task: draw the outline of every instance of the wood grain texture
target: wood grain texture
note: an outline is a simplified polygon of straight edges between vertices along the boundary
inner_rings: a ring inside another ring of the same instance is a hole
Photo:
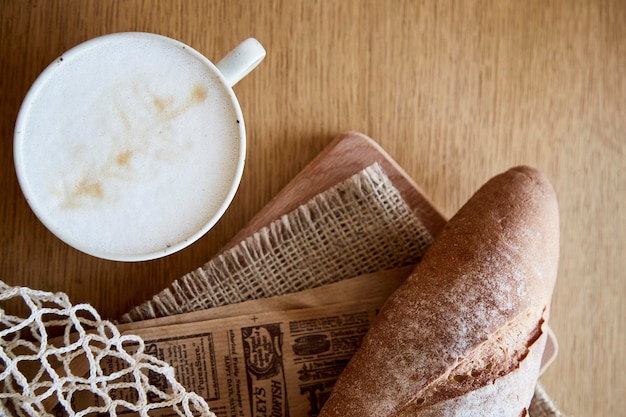
[[[560,272],[553,304],[551,324],[561,343],[560,356],[541,379],[549,393],[565,413],[577,416],[626,416],[625,335],[626,306],[625,181],[626,159],[626,3],[620,0],[490,1],[320,1],[294,0],[251,2],[244,1],[148,0],[0,0],[0,193],[0,278],[10,284],[67,292],[74,302],[91,302],[105,317],[114,319],[210,258],[342,131],[360,131],[377,140],[447,216],[451,216],[486,179],[516,164],[531,164],[547,173],[559,194],[562,239]],[[128,30],[157,32],[186,42],[215,61],[249,35],[258,38],[269,52],[264,63],[235,87],[245,115],[249,139],[247,164],[239,192],[223,219],[200,242],[163,260],[129,264],[105,261],[83,255],[61,243],[39,223],[25,202],[15,178],[12,155],[13,128],[21,100],[38,74],[61,52],[93,36]]]

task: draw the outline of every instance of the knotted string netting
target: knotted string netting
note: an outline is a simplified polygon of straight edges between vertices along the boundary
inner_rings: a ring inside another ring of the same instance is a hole
[[[85,304],[72,305],[66,294],[45,292],[22,287],[11,287],[0,280],[0,415],[35,416],[115,416],[128,413],[143,416],[214,416],[203,398],[192,392],[188,392],[175,378],[173,368],[165,362],[146,353],[142,339],[132,335],[122,335],[114,324],[101,318],[92,306]],[[8,314],[5,308],[23,301],[29,313],[26,318]]]

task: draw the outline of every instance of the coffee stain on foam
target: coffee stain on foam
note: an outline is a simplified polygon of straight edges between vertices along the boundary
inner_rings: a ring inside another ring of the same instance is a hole
[[[151,98],[155,115],[160,121],[164,122],[172,120],[178,117],[193,107],[200,104],[206,100],[208,96],[208,92],[205,86],[199,84],[195,84],[188,95],[188,98],[180,103],[176,103],[175,99],[173,95],[159,95],[149,91],[145,91]],[[141,92],[137,90],[137,94],[141,94]]]
[[[133,155],[133,151],[129,150],[125,150],[119,153],[118,153],[115,159],[115,163],[119,166],[127,166],[131,163],[130,162]]]
[[[112,133],[109,139],[111,143],[110,150],[102,164],[88,165],[72,184],[66,187],[55,187],[53,193],[60,197],[62,208],[71,209],[97,205],[105,201],[114,202],[120,197],[117,188],[108,186],[114,181],[141,181],[142,174],[133,163],[133,159],[142,159],[160,163],[174,160],[186,149],[191,146],[191,142],[177,135],[173,125],[176,120],[192,108],[204,103],[208,97],[208,90],[206,86],[198,84],[193,85],[186,98],[177,103],[173,95],[160,95],[153,92],[140,81],[133,83],[132,96],[138,102],[130,105],[122,94],[113,98],[114,111],[108,114],[116,114],[117,119],[112,121],[104,121],[104,129]],[[73,156],[77,166],[85,166],[84,156],[87,152],[88,143],[74,147]]]
[[[68,187],[58,186],[54,188],[53,193],[61,199],[61,207],[65,209],[75,209],[96,204],[104,199],[104,193],[102,183],[96,179],[86,176],[73,185]]]
[[[208,95],[208,92],[204,86],[197,84],[193,87],[192,91],[190,104],[195,104],[200,103],[206,100]]]
[[[73,191],[73,194],[75,198],[83,197],[95,199],[103,199],[103,193],[102,186],[100,182],[92,182],[85,179],[81,181]]]

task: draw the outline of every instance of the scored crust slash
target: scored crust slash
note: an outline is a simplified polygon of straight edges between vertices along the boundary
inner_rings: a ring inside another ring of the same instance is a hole
[[[248,393],[250,400],[251,416],[288,417],[289,413],[287,398],[286,381],[283,362],[281,323],[274,323],[241,328],[246,369],[248,377],[247,379]]]

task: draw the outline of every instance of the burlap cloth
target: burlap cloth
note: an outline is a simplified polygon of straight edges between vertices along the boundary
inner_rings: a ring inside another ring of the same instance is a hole
[[[315,197],[306,203],[260,230],[231,249],[217,256],[198,269],[182,277],[152,299],[134,308],[122,318],[122,322],[131,322],[189,312],[249,300],[285,294],[310,288],[365,274],[413,264],[418,261],[433,239],[417,214],[412,211],[379,165],[374,164]],[[553,417],[562,416],[539,383],[530,410],[531,417]]]

